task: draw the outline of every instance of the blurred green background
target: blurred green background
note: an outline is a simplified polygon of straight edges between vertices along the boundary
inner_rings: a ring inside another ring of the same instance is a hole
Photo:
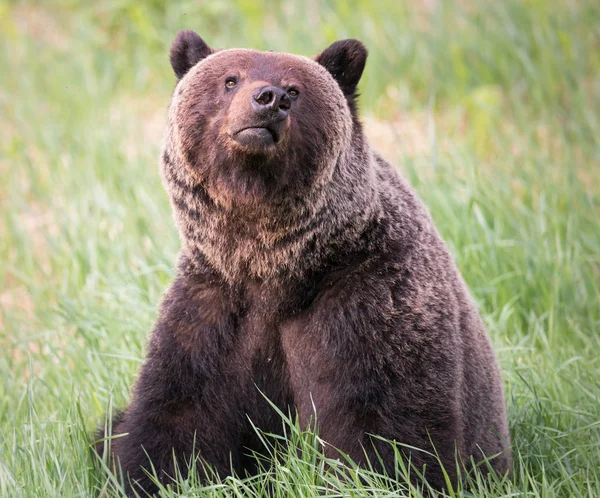
[[[111,406],[125,404],[161,294],[172,277],[179,242],[157,169],[166,110],[175,80],[167,59],[170,44],[179,29],[194,29],[213,47],[239,46],[314,55],[338,38],[360,38],[371,52],[361,86],[360,111],[372,144],[407,176],[430,209],[480,307],[497,350],[504,373],[515,456],[514,475],[506,482],[478,483],[470,496],[600,496],[600,111],[600,1],[566,0],[273,1],[55,0],[17,2],[0,1],[0,496],[99,496],[110,478],[94,469],[89,449],[90,433]],[[272,496],[387,496],[395,490],[383,481],[332,482],[318,459],[299,465],[296,454],[262,477],[263,486],[234,479],[202,491],[197,483],[187,483],[187,496],[261,496],[268,481]]]

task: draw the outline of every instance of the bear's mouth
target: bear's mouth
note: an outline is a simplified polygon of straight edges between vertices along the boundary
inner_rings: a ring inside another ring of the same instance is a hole
[[[276,145],[281,139],[283,122],[278,122],[266,125],[255,125],[245,126],[231,133],[231,138],[240,145],[247,149],[259,152],[270,148]]]
[[[236,134],[237,137],[243,136],[249,138],[253,140],[265,141],[275,143],[278,141],[278,137],[276,131],[268,127],[256,126],[252,126],[239,131]]]

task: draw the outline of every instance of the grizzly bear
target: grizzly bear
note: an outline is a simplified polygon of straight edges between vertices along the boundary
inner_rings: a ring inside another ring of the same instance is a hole
[[[170,482],[176,457],[180,469],[194,458],[203,477],[208,465],[219,475],[255,473],[257,461],[249,454],[265,450],[253,426],[274,434],[282,434],[282,421],[274,407],[297,415],[304,427],[315,422],[327,456],[346,454],[360,465],[368,460],[380,471],[394,472],[394,450],[383,438],[402,443],[406,457],[435,489],[445,487],[443,468],[454,483],[463,467],[488,458],[484,465],[504,474],[510,470],[511,456],[503,387],[492,346],[465,285],[426,209],[397,171],[369,147],[357,115],[357,87],[368,53],[358,40],[338,40],[313,59],[290,54],[241,49],[212,50],[194,31],[181,31],[171,47],[170,61],[178,80],[170,104],[161,168],[183,244],[175,278],[165,295],[128,407],[114,419],[109,456],[126,478],[128,493],[157,491],[147,471],[155,468],[159,479]]]

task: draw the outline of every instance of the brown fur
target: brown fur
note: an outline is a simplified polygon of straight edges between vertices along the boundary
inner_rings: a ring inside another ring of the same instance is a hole
[[[366,60],[366,50],[357,40],[338,41],[313,60],[295,55],[240,49],[213,52],[195,33],[183,31],[174,42],[170,60],[179,79],[172,98],[161,168],[183,243],[177,278],[166,293],[130,405],[116,422],[114,432],[129,434],[113,441],[111,451],[129,477],[147,491],[155,490],[141,468],[149,468],[146,451],[163,478],[173,473],[172,455],[190,459],[192,448],[221,475],[254,470],[248,451],[262,449],[247,418],[267,432],[281,433],[281,420],[265,401],[259,390],[282,410],[297,410],[302,424],[309,424],[316,410],[320,434],[330,445],[326,451],[342,450],[359,462],[379,451],[386,471],[394,468],[391,447],[369,437],[370,433],[430,451],[433,445],[454,482],[457,476],[455,460],[497,455],[491,466],[501,473],[510,470],[509,440],[502,384],[490,342],[464,284],[426,210],[397,171],[369,148],[356,115],[355,91]],[[262,119],[249,103],[265,85],[300,92],[289,109],[272,111],[282,118],[272,146],[261,148],[236,139],[237,130]],[[434,458],[415,451],[410,456],[435,488],[445,484]],[[224,85],[233,76],[237,84],[231,90]]]

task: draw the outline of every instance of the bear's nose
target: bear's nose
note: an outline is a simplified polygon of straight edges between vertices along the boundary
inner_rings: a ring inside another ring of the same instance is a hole
[[[283,89],[273,86],[266,86],[259,89],[252,95],[251,102],[253,108],[257,111],[271,110],[276,112],[280,112],[283,114],[287,114],[287,112],[290,108],[291,104],[291,99]]]

